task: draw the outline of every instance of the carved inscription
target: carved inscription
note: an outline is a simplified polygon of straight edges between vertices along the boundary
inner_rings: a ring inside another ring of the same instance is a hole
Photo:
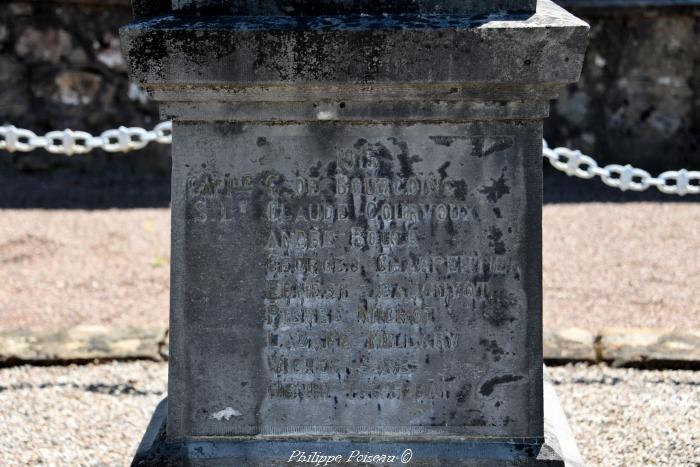
[[[474,427],[485,423],[506,424],[506,418],[483,418],[483,406],[495,403],[479,392],[489,364],[506,367],[515,354],[497,346],[489,348],[497,358],[484,358],[482,336],[513,335],[524,313],[523,264],[519,251],[524,219],[508,217],[510,211],[524,211],[512,198],[515,171],[508,158],[512,153],[512,137],[435,137],[422,144],[411,144],[391,138],[355,138],[350,144],[334,146],[333,153],[312,158],[291,170],[275,171],[271,163],[264,170],[235,174],[195,173],[187,179],[187,221],[203,228],[228,225],[226,232],[234,232],[236,223],[253,223],[262,226],[256,239],[265,278],[259,306],[260,324],[264,332],[262,370],[268,373],[264,404],[281,407],[288,402],[316,404],[323,400],[331,410],[359,408],[360,413],[401,410],[395,401],[409,401],[441,415],[428,420],[417,412],[409,418],[420,424],[449,424]]]

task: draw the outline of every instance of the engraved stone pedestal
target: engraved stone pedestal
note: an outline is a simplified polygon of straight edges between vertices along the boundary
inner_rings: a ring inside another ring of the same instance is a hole
[[[560,86],[578,79],[588,26],[547,0],[517,0],[305,1],[301,0],[229,1],[174,0],[163,16],[145,18],[122,29],[122,37],[131,72],[161,103],[163,116],[173,118],[172,261],[169,398],[136,457],[135,464],[244,465],[306,464],[304,456],[337,456],[355,463],[398,465],[406,453],[413,465],[562,465],[555,432],[545,442],[541,334],[541,123]],[[134,4],[138,14],[157,11]]]

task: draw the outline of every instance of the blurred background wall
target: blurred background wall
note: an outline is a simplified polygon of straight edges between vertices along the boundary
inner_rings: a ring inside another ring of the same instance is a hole
[[[700,1],[655,0],[559,0],[560,4],[591,24],[590,44],[581,81],[567,89],[552,107],[552,118],[547,121],[545,135],[552,144],[577,148],[592,155],[601,163],[630,163],[651,171],[679,168],[698,169],[700,135]],[[132,19],[129,0],[45,0],[41,1],[6,1],[0,4],[0,124],[13,124],[41,134],[51,130],[68,128],[96,133],[121,125],[151,127],[158,121],[157,108],[138,87],[128,83],[125,65],[121,57],[117,29]],[[55,170],[167,174],[169,170],[169,147],[152,145],[147,149],[127,155],[96,151],[88,155],[69,157],[48,154],[42,151],[0,157],[0,170],[38,173]]]
[[[3,1],[0,5],[0,124],[11,124],[42,134],[48,131],[69,128],[97,134],[120,125],[150,127],[159,122],[157,107],[138,87],[129,84],[125,63],[121,55],[118,28],[133,19],[129,0],[54,0],[25,2]],[[94,151],[88,155],[68,157],[39,151],[0,157],[0,168],[32,172],[64,169],[93,172],[112,170],[131,172],[170,173],[169,146],[151,145],[146,150],[125,155]]]
[[[581,78],[578,84],[571,86],[552,107],[550,119],[545,123],[545,136],[554,144],[578,148],[604,163],[629,163],[651,171],[684,168],[697,170],[700,166],[700,0],[560,0],[557,2],[591,24],[590,42]]]

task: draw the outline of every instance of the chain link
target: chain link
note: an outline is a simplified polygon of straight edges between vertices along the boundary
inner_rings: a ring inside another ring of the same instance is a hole
[[[29,130],[17,128],[13,126],[0,126],[0,150],[11,152],[28,152],[41,148],[55,154],[73,155],[87,153],[94,149],[99,148],[108,152],[120,152],[125,153],[143,148],[152,142],[172,144],[172,121],[158,123],[151,131],[136,127],[123,127],[107,130],[97,137],[87,132],[69,130],[48,132],[42,137]],[[663,193],[683,196],[687,194],[700,194],[700,171],[689,171],[685,169],[663,172],[657,177],[651,176],[647,171],[628,165],[611,164],[601,168],[592,157],[565,147],[550,148],[543,139],[543,157],[547,158],[552,166],[568,175],[584,179],[591,179],[597,176],[607,185],[625,191],[643,191],[653,186]]]
[[[625,191],[643,191],[653,186],[663,193],[683,196],[687,194],[700,194],[700,171],[690,171],[683,169],[676,171],[668,171],[661,173],[658,177],[654,177],[646,171],[628,164],[624,165],[613,164],[602,167],[591,157],[583,154],[578,150],[574,150],[564,147],[550,148],[545,140],[543,143],[543,157],[547,158],[552,166],[568,175],[586,179],[590,179],[597,176],[607,185]]]
[[[172,122],[168,121],[157,124],[151,131],[136,127],[127,127],[121,126],[116,129],[106,130],[97,137],[87,132],[69,130],[48,132],[43,136],[39,136],[30,130],[17,128],[11,125],[7,126],[0,126],[0,149],[9,152],[31,152],[41,147],[51,153],[71,156],[77,154],[84,154],[98,148],[108,152],[120,152],[124,153],[144,148],[151,142],[170,144],[172,137]]]

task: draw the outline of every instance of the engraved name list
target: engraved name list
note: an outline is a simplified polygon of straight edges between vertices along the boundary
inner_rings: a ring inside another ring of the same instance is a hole
[[[516,338],[517,319],[524,312],[523,263],[515,251],[521,231],[521,219],[513,219],[508,211],[519,212],[518,201],[502,206],[499,201],[520,188],[509,185],[521,169],[511,163],[512,137],[440,137],[418,138],[410,135],[403,140],[389,137],[353,138],[330,149],[333,157],[302,157],[288,170],[273,169],[263,156],[258,161],[263,168],[240,173],[193,168],[187,179],[187,218],[194,235],[198,229],[216,229],[223,236],[235,235],[248,224],[256,224],[259,267],[251,265],[251,274],[264,274],[264,288],[260,291],[259,322],[264,334],[261,367],[267,377],[263,406],[272,410],[296,403],[338,414],[338,425],[356,425],[364,417],[381,415],[388,425],[462,428],[487,424],[502,426],[510,421],[506,410],[485,415],[484,404],[495,405],[495,385],[516,386],[524,377],[515,373],[500,381],[486,379],[491,367],[521,366],[506,341],[484,338],[483,325]],[[302,151],[308,139],[287,137],[284,144]],[[402,400],[411,402],[409,411],[402,407]]]

